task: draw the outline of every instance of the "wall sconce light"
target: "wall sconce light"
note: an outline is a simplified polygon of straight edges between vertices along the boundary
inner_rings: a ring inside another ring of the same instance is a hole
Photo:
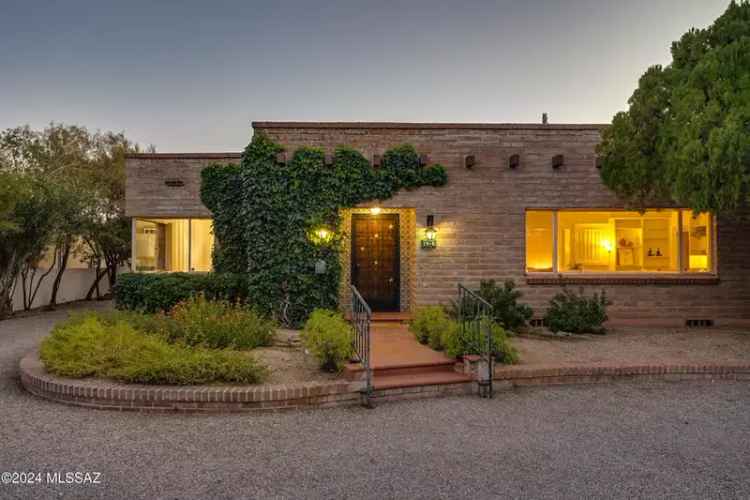
[[[380,207],[376,206],[377,207],[372,207],[369,209],[371,214],[374,215],[379,215],[382,211],[382,209]]]
[[[424,237],[421,241],[421,248],[426,249],[432,249],[436,248],[437,244],[437,231],[434,225],[434,215],[428,215],[427,217]]]
[[[419,162],[420,166],[424,166],[428,165],[429,161],[430,160],[429,155],[425,154],[419,156]]]
[[[464,161],[465,168],[470,169],[474,167],[476,163],[476,159],[474,155],[469,155],[465,156]]]
[[[553,156],[552,161],[552,166],[554,169],[558,169],[564,165],[564,156],[560,154],[561,155],[557,155]]]
[[[518,154],[514,154],[509,157],[509,168],[511,169],[515,169],[519,167],[520,165],[520,155]]]
[[[314,243],[319,244],[325,244],[329,243],[332,239],[334,234],[333,231],[326,227],[321,226],[313,230],[311,234],[311,239]]]
[[[283,152],[278,152],[276,155],[276,162],[278,163],[285,164],[286,162],[286,153],[282,151]]]
[[[599,156],[598,155],[595,159],[595,166],[597,169],[601,169],[602,167],[603,159]]]
[[[380,167],[382,162],[382,159],[381,155],[378,154],[374,154],[373,156],[373,160],[372,162],[374,167]]]

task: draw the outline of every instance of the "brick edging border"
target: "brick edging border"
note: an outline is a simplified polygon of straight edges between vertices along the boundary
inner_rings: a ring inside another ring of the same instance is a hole
[[[290,384],[247,386],[209,385],[199,386],[158,386],[120,383],[104,380],[63,378],[46,373],[36,350],[23,357],[19,364],[21,383],[26,390],[39,397],[65,404],[101,409],[109,409],[127,411],[166,412],[189,412],[193,413],[267,411],[312,407],[318,408],[359,404],[362,383],[354,381],[310,382]]]
[[[56,377],[45,372],[36,350],[24,356],[19,364],[21,383],[25,389],[36,396],[60,403],[91,408],[151,412],[186,412],[190,413],[272,411],[300,408],[320,408],[361,404],[362,381],[312,382],[278,385],[242,386],[156,386],[116,383],[103,380],[82,380]],[[750,363],[730,363],[726,364],[677,364],[619,365],[597,364],[585,366],[497,366],[494,375],[495,385],[498,390],[509,389],[516,387],[610,382],[619,379],[658,380],[750,380]],[[452,389],[448,387],[438,388],[431,386],[375,390],[376,400],[406,399],[475,392],[464,382]]]
[[[709,364],[651,364],[635,365],[598,363],[584,366],[541,366],[533,367],[515,366],[509,367],[497,366],[494,375],[495,384],[499,386],[513,387],[537,385],[552,385],[608,382],[617,379],[674,380],[707,379],[740,380],[750,380],[750,363]]]

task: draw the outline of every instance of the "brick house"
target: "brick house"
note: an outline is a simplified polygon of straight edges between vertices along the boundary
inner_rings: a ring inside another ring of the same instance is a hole
[[[514,279],[538,315],[562,285],[583,287],[588,293],[605,289],[613,303],[610,312],[611,322],[680,326],[691,320],[709,320],[717,324],[750,324],[750,225],[746,222],[726,221],[675,207],[654,207],[643,214],[626,210],[623,204],[601,184],[595,150],[603,125],[337,123],[254,122],[252,126],[292,151],[301,146],[317,146],[331,153],[338,144],[352,146],[373,160],[394,145],[409,143],[448,171],[448,184],[444,187],[402,191],[392,198],[343,211],[343,234],[347,235],[343,258],[342,303],[347,304],[346,284],[353,281],[375,309],[408,312],[421,305],[443,303],[455,297],[458,282],[473,287],[483,279]],[[126,161],[126,211],[133,219],[133,271],[209,271],[211,267],[211,214],[199,199],[200,169],[213,162],[240,162],[240,153],[170,154],[132,154]],[[434,245],[426,241],[435,234]]]

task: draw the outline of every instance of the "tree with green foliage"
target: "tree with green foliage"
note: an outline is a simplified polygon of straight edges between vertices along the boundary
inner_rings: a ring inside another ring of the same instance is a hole
[[[448,181],[445,169],[439,165],[423,166],[415,149],[409,145],[398,146],[385,153],[380,167],[374,169],[364,156],[351,148],[338,147],[329,166],[321,149],[305,147],[299,149],[285,162],[278,161],[278,155],[284,148],[261,133],[255,135],[243,154],[240,167],[213,165],[203,170],[201,196],[204,203],[212,212],[217,245],[213,265],[217,272],[245,272],[248,276],[248,293],[251,301],[286,325],[301,325],[315,308],[333,309],[337,307],[341,268],[340,255],[343,239],[340,229],[340,210],[370,200],[391,198],[399,189],[413,189],[423,186],[442,186]],[[314,238],[315,230],[326,227],[334,236],[324,241]],[[315,263],[322,261],[326,265],[324,274],[316,274]]]
[[[706,29],[692,29],[672,45],[672,63],[665,67],[655,66],[647,70],[629,101],[629,110],[616,114],[610,127],[605,130],[599,150],[602,160],[601,176],[605,184],[633,206],[642,209],[652,202],[672,202],[692,208],[695,212],[708,211],[720,214],[742,214],[750,204],[750,3],[733,1],[724,14]]]
[[[124,215],[124,164],[125,154],[139,151],[138,146],[131,143],[122,134],[106,133],[91,133],[84,127],[52,123],[43,130],[33,130],[26,125],[0,132],[0,171],[24,179],[26,188],[18,193],[29,198],[17,205],[19,210],[34,203],[35,209],[34,216],[43,221],[46,232],[40,233],[41,226],[21,217],[21,223],[12,243],[22,255],[20,268],[4,267],[1,271],[13,277],[14,283],[19,280],[23,295],[24,308],[30,308],[43,281],[49,276],[53,279],[49,305],[54,307],[69,258],[76,253],[96,265],[97,272],[89,298],[105,274],[109,277],[110,285],[114,284],[118,268],[130,257],[130,234],[128,221]],[[39,268],[46,259],[54,264],[44,269]],[[0,207],[6,203],[0,199]]]
[[[21,275],[27,280],[23,282],[24,307],[29,301],[29,296],[35,295],[41,280],[34,275],[29,275],[29,265],[40,261],[53,237],[56,219],[57,198],[54,185],[45,184],[35,177],[24,173],[4,171],[0,170],[0,204],[3,208],[0,224],[0,289],[0,319],[12,313],[12,300]]]

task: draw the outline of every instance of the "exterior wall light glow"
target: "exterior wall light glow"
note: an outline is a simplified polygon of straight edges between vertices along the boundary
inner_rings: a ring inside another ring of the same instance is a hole
[[[332,239],[334,235],[333,231],[325,227],[319,227],[311,231],[310,235],[310,239],[315,243],[321,245],[329,243]]]
[[[434,225],[434,215],[427,215],[426,227],[424,237],[421,241],[421,248],[426,249],[433,249],[437,247],[437,231]]]

